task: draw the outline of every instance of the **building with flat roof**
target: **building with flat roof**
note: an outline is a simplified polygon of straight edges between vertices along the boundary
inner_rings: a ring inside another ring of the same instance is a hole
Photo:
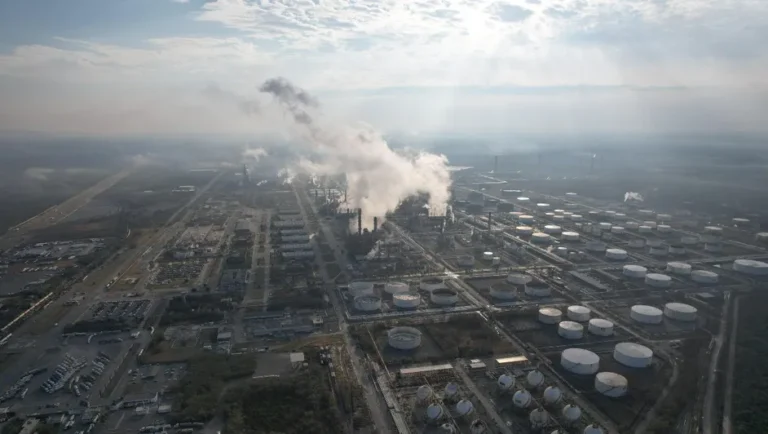
[[[450,370],[454,369],[452,365],[448,363],[444,364],[432,365],[417,367],[401,368],[399,372],[401,376],[417,375],[422,374],[431,374],[442,371]]]
[[[139,406],[150,405],[156,403],[158,400],[158,393],[157,392],[153,393],[148,393],[128,395],[125,397],[121,405],[122,408],[131,408]]]

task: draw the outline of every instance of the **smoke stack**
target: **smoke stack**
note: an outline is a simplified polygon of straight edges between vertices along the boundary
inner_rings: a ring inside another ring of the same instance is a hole
[[[443,217],[442,221],[441,219],[441,225],[440,232],[443,233],[445,232],[446,222],[446,217]]]
[[[358,235],[361,235],[362,233],[362,208],[359,208],[358,211]]]
[[[376,232],[378,227],[378,218],[376,217],[374,217],[373,222],[373,232]]]
[[[347,191],[345,188],[344,193],[344,202],[347,203]]]
[[[493,170],[494,174],[498,173],[498,156],[494,156],[494,166]]]
[[[490,211],[488,214],[488,228],[489,234],[491,231],[492,218],[492,214]]]

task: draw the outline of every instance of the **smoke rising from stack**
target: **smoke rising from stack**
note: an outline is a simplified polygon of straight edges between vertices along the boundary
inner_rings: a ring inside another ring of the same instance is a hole
[[[294,167],[294,171],[329,176],[345,175],[348,191],[347,208],[362,208],[365,227],[371,227],[375,216],[382,217],[396,208],[402,198],[422,193],[429,194],[429,203],[434,215],[444,215],[450,195],[450,175],[445,156],[424,152],[408,151],[398,152],[391,149],[380,133],[368,126],[344,126],[331,124],[322,115],[319,102],[311,95],[282,78],[272,78],[263,83],[259,90],[272,96],[290,116],[297,130],[309,145],[312,158],[301,158]]]

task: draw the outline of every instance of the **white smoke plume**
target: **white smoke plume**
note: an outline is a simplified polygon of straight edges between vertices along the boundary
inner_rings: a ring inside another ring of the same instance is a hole
[[[268,152],[263,148],[259,147],[260,148],[248,148],[244,150],[242,155],[244,159],[248,159],[257,162],[263,157],[267,156]]]
[[[336,125],[326,120],[322,115],[318,101],[306,92],[282,78],[272,78],[259,87],[262,92],[272,95],[288,113],[295,126],[309,146],[310,157],[300,158],[294,169],[299,172],[323,176],[342,176],[346,177],[348,208],[362,208],[364,225],[371,228],[373,216],[382,217],[396,208],[401,199],[418,194],[428,194],[431,213],[438,215],[444,214],[450,195],[450,174],[445,156],[416,151],[396,151],[391,149],[380,133],[368,126],[348,126]]]
[[[640,201],[640,202],[644,201],[644,200],[643,196],[639,193],[635,192],[626,192],[624,196],[624,202],[631,201],[631,200],[636,201]]]

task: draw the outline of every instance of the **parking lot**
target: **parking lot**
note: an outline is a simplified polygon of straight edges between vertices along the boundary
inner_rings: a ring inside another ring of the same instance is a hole
[[[156,287],[171,287],[180,286],[188,284],[192,284],[196,281],[203,270],[208,259],[191,259],[189,260],[160,263],[151,280],[151,286]]]
[[[140,299],[136,300],[104,301],[96,303],[90,307],[88,320],[104,320],[108,319],[121,320],[131,319],[140,320],[144,318],[151,303],[149,299]]]

